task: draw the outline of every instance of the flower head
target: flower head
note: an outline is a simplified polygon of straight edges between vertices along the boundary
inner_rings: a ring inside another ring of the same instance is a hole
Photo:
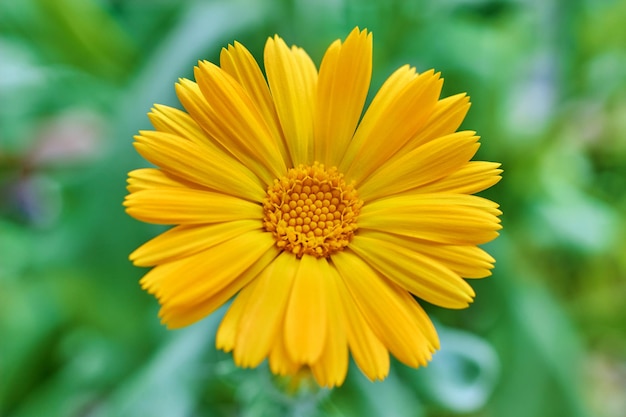
[[[480,145],[474,131],[457,131],[470,105],[466,94],[439,99],[443,79],[432,70],[419,74],[409,66],[401,67],[386,80],[362,116],[371,76],[372,34],[355,28],[344,41],[331,43],[318,70],[303,49],[287,46],[279,36],[267,40],[264,54],[267,79],[250,53],[239,43],[222,50],[219,66],[202,60],[195,69],[195,82],[182,78],[175,88],[185,111],[156,104],[149,116],[156,130],[139,132],[134,145],[139,153],[157,167],[131,171],[125,204],[128,214],[142,221],[175,226],[137,249],[129,257],[136,265],[154,267],[141,280],[142,287],[159,298],[161,319],[170,328],[182,327],[200,320],[234,297],[217,333],[217,347],[232,352],[237,365],[254,368],[268,357],[272,372],[289,376],[309,367],[320,386],[341,386],[347,372],[349,352],[364,374],[371,379],[383,379],[389,371],[389,353],[409,366],[425,365],[439,346],[436,330],[415,297],[446,308],[465,308],[475,295],[465,279],[489,276],[494,260],[478,246],[495,238],[500,227],[498,204],[474,195],[500,180],[499,164],[471,160]]]

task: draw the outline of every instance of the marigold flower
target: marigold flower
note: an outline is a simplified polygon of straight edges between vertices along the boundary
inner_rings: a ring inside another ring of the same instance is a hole
[[[445,308],[466,308],[476,294],[464,279],[488,276],[495,260],[477,246],[495,238],[500,227],[498,204],[474,195],[500,181],[499,163],[471,161],[479,146],[475,131],[457,131],[470,105],[466,94],[439,99],[443,80],[433,70],[418,74],[415,69],[404,65],[387,79],[362,116],[371,77],[372,34],[355,28],[344,41],[331,43],[318,70],[303,49],[287,46],[279,36],[268,39],[263,53],[267,79],[248,50],[238,42],[221,51],[220,66],[202,60],[195,69],[195,81],[181,79],[175,89],[186,112],[156,104],[149,115],[155,129],[136,135],[135,149],[156,167],[130,171],[126,211],[140,221],[176,226],[141,246],[129,256],[136,266],[154,267],[141,280],[142,287],[157,297],[161,305],[160,318],[171,329],[199,321],[235,296],[219,328],[216,347],[231,352],[237,365],[254,368],[268,357],[271,371],[281,375],[293,375],[307,367],[321,386],[339,386],[345,381],[349,352],[362,372],[373,381],[389,374],[389,353],[410,367],[425,365],[440,345],[434,326],[414,297]]]

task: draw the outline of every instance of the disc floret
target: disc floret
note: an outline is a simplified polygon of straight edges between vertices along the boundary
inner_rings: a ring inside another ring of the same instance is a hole
[[[357,218],[363,203],[358,197],[353,184],[346,184],[342,174],[334,167],[327,170],[323,164],[316,162],[312,165],[301,164],[294,168],[289,169],[286,175],[277,180],[268,188],[267,195],[263,202],[264,214],[263,224],[266,230],[272,233],[279,248],[293,253],[299,258],[305,255],[312,255],[316,257],[327,257],[348,245],[357,229]]]

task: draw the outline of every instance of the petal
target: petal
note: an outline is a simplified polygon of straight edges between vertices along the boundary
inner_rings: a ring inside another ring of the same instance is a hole
[[[228,128],[224,128],[223,123],[216,119],[219,117],[213,107],[205,98],[198,85],[192,81],[185,79],[181,79],[175,86],[177,95],[185,109],[203,130],[208,138],[212,146],[216,147],[231,155],[252,171],[262,180],[264,184],[271,184],[275,176],[268,171],[267,164],[247,152],[246,146],[240,143],[240,138],[235,136],[228,136],[232,134]],[[242,129],[248,129],[247,121],[239,121],[236,125]],[[257,142],[258,138],[254,136],[252,142]],[[222,103],[213,103],[218,108]],[[246,145],[253,146],[250,142]],[[247,127],[240,127],[244,125],[245,123]]]
[[[370,84],[372,65],[372,34],[355,28],[346,39],[343,45],[338,40],[328,48],[320,67],[317,95],[317,104],[314,122],[315,140],[315,155],[314,159],[323,163],[330,167],[338,165],[353,136],[361,115]]]
[[[284,337],[279,337],[274,340],[274,343],[270,352],[269,361],[270,369],[272,373],[283,376],[288,375],[295,376],[302,366],[301,363],[294,362],[288,353],[285,345],[285,341]]]
[[[263,359],[267,357],[276,339],[282,338],[282,325],[285,311],[298,265],[297,259],[290,253],[282,252],[272,263],[265,268],[255,281],[252,293],[239,322],[235,342],[234,359],[238,366],[247,367],[254,367],[261,363]]]
[[[161,283],[169,279],[179,270],[181,265],[184,265],[189,258],[189,257],[178,260],[162,264],[153,268],[141,278],[139,282],[142,288],[151,294],[155,294],[160,291]]]
[[[242,289],[231,304],[223,318],[218,328],[216,335],[216,348],[230,353],[236,346],[236,340],[239,333],[238,328],[246,306],[250,300],[254,291],[254,287],[256,286],[256,281],[254,281]]]
[[[432,348],[417,321],[411,316],[410,311],[404,304],[404,302],[373,269],[357,256],[349,251],[343,251],[333,256],[333,261],[343,280],[369,324],[380,339],[394,356],[407,365],[415,367],[426,364],[431,357]]]
[[[413,189],[440,179],[456,171],[473,157],[479,146],[477,142],[478,138],[472,131],[459,132],[433,140],[397,158],[393,158],[382,166],[359,187],[359,198],[368,201]]]
[[[270,249],[263,254],[260,258],[249,267],[231,280],[224,287],[218,291],[213,293],[207,293],[205,297],[196,302],[184,304],[172,304],[164,303],[159,313],[162,322],[170,329],[183,327],[193,323],[207,316],[223,305],[257,276],[263,268],[271,262],[277,255],[277,249]]]
[[[176,135],[189,140],[197,144],[205,146],[209,146],[215,149],[219,149],[207,136],[200,126],[194,120],[190,115],[178,109],[163,105],[155,104],[148,115],[153,126],[159,131]]]
[[[431,303],[445,308],[466,308],[472,300],[475,294],[472,288],[460,277],[444,265],[427,256],[396,243],[375,233],[362,233],[354,237],[350,246],[351,250],[385,277],[401,286],[402,288]]]
[[[162,132],[148,131],[142,131],[140,136],[135,136],[136,141],[134,145],[138,152],[148,161],[158,166],[163,170],[183,179],[220,192],[253,201],[261,201],[265,196],[264,186],[255,175],[238,161],[232,158],[221,151],[214,152],[208,147],[202,146],[175,135]]]
[[[432,70],[417,76],[411,73],[411,69],[404,67],[386,81],[366,112],[340,165],[340,169],[348,179],[356,181],[357,185],[388,159],[412,137],[416,134],[428,119],[434,108],[441,90],[442,80]]]
[[[229,44],[228,49],[222,49],[220,56],[220,67],[237,81],[245,90],[254,102],[261,113],[280,149],[283,160],[289,161],[289,157],[285,141],[279,119],[267,83],[259,66],[253,56],[244,46],[235,41],[234,46]]]
[[[391,281],[385,280],[389,287],[396,295],[407,309],[411,317],[426,339],[429,351],[431,354],[440,348],[440,341],[436,329],[428,315],[413,296],[407,291]]]
[[[201,61],[194,72],[197,83],[209,105],[211,110],[208,116],[214,124],[214,136],[220,144],[235,154],[249,156],[255,161],[255,165],[264,164],[256,168],[260,172],[268,172],[274,179],[285,174],[286,165],[278,145],[282,139],[273,135],[262,114],[253,100],[244,89],[236,80],[218,66],[207,61]]]
[[[190,224],[211,223],[250,219],[261,219],[263,215],[262,206],[239,198],[213,192],[200,190],[179,188],[158,188],[138,191],[126,196],[124,203],[127,213],[137,219],[150,223],[170,225],[175,224]]]
[[[285,316],[285,346],[290,357],[295,363],[314,364],[321,354],[326,340],[327,328],[327,296],[325,289],[324,281],[321,277],[323,269],[322,263],[327,262],[325,258],[317,258],[305,255],[298,261],[299,265],[295,276]]]
[[[436,193],[432,194],[411,194],[395,196],[378,200],[364,205],[358,219],[358,225],[360,229],[371,229],[441,243],[457,245],[473,245],[485,243],[494,239],[498,235],[497,230],[501,229],[500,221],[497,215],[501,214],[497,204],[480,197],[461,194],[451,194]]]
[[[424,126],[407,142],[403,148],[398,151],[399,156],[437,138],[454,133],[458,129],[465,117],[470,107],[469,97],[464,93],[445,98],[438,101]]]
[[[494,185],[500,181],[502,170],[498,168],[502,164],[490,162],[475,161],[471,161],[455,172],[440,180],[426,185],[415,191],[416,192],[433,193],[438,192],[468,194],[473,194],[484,190]]]
[[[130,172],[127,182],[128,183],[127,190],[131,193],[135,193],[142,190],[168,188],[188,188],[188,185],[183,182],[179,181],[164,173],[161,170],[153,168],[142,168]]]
[[[302,49],[294,47],[290,49],[280,37],[276,36],[267,40],[264,53],[265,68],[271,92],[287,144],[292,166],[296,166],[301,163],[308,164],[313,154],[313,118],[315,106],[315,98],[317,82],[317,72],[315,66],[308,55]]]
[[[319,278],[324,285],[329,307],[327,311],[328,316],[327,327],[326,342],[319,360],[311,366],[312,373],[320,386],[325,386],[330,387],[339,386],[344,382],[348,369],[348,345],[345,326],[345,318],[340,308],[342,302],[337,288],[336,281],[338,278],[335,271],[331,271],[331,267],[328,262],[319,263],[323,267]]]
[[[382,380],[388,375],[389,371],[390,363],[388,351],[372,329],[357,306],[353,298],[336,268],[333,266],[330,270],[340,298],[342,303],[337,306],[337,312],[342,315],[349,347],[353,358],[361,371],[371,380]]]
[[[261,229],[261,223],[257,220],[241,220],[237,221],[205,225],[183,225],[177,226],[159,235],[141,246],[130,255],[130,259],[137,266],[152,266],[192,255],[209,248],[214,245],[225,241],[252,230]]]
[[[208,299],[229,285],[232,281],[237,281],[244,272],[254,265],[258,265],[268,251],[272,252],[276,251],[274,239],[268,233],[260,231],[251,231],[234,238],[213,246],[207,250],[177,261],[157,266],[142,278],[141,282],[142,286],[155,294],[163,306],[186,306],[198,303]],[[167,268],[167,274],[159,273],[162,268]]]
[[[482,278],[491,275],[491,270],[494,266],[495,260],[486,252],[482,249],[476,246],[438,244],[417,239],[409,238],[383,233],[367,232],[366,236],[371,236],[397,244],[426,256],[443,265],[464,278]]]

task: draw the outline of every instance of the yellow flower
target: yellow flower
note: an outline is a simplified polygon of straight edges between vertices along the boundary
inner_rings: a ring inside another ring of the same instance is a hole
[[[195,69],[195,82],[181,78],[175,89],[186,112],[156,104],[149,115],[155,130],[139,132],[134,145],[139,153],[157,167],[131,171],[125,207],[129,215],[146,222],[176,226],[138,248],[130,257],[135,265],[153,267],[141,280],[142,287],[157,297],[161,305],[160,318],[170,329],[193,324],[236,296],[217,331],[217,348],[233,352],[235,362],[242,367],[256,367],[267,357],[273,373],[290,376],[309,368],[320,386],[341,386],[347,373],[349,352],[363,373],[372,380],[383,379],[389,372],[389,353],[410,367],[425,365],[440,344],[434,327],[415,297],[445,308],[465,308],[475,295],[465,279],[489,276],[495,260],[477,246],[495,238],[500,227],[498,204],[474,195],[498,182],[501,171],[497,163],[470,161],[480,145],[474,131],[456,132],[470,105],[465,93],[439,100],[442,78],[432,70],[420,74],[407,65],[390,75],[362,116],[371,78],[372,34],[356,29],[342,42],[331,43],[318,70],[304,50],[287,46],[279,36],[268,39],[263,56],[267,80],[251,54],[238,42],[221,51],[220,66],[202,60]]]

